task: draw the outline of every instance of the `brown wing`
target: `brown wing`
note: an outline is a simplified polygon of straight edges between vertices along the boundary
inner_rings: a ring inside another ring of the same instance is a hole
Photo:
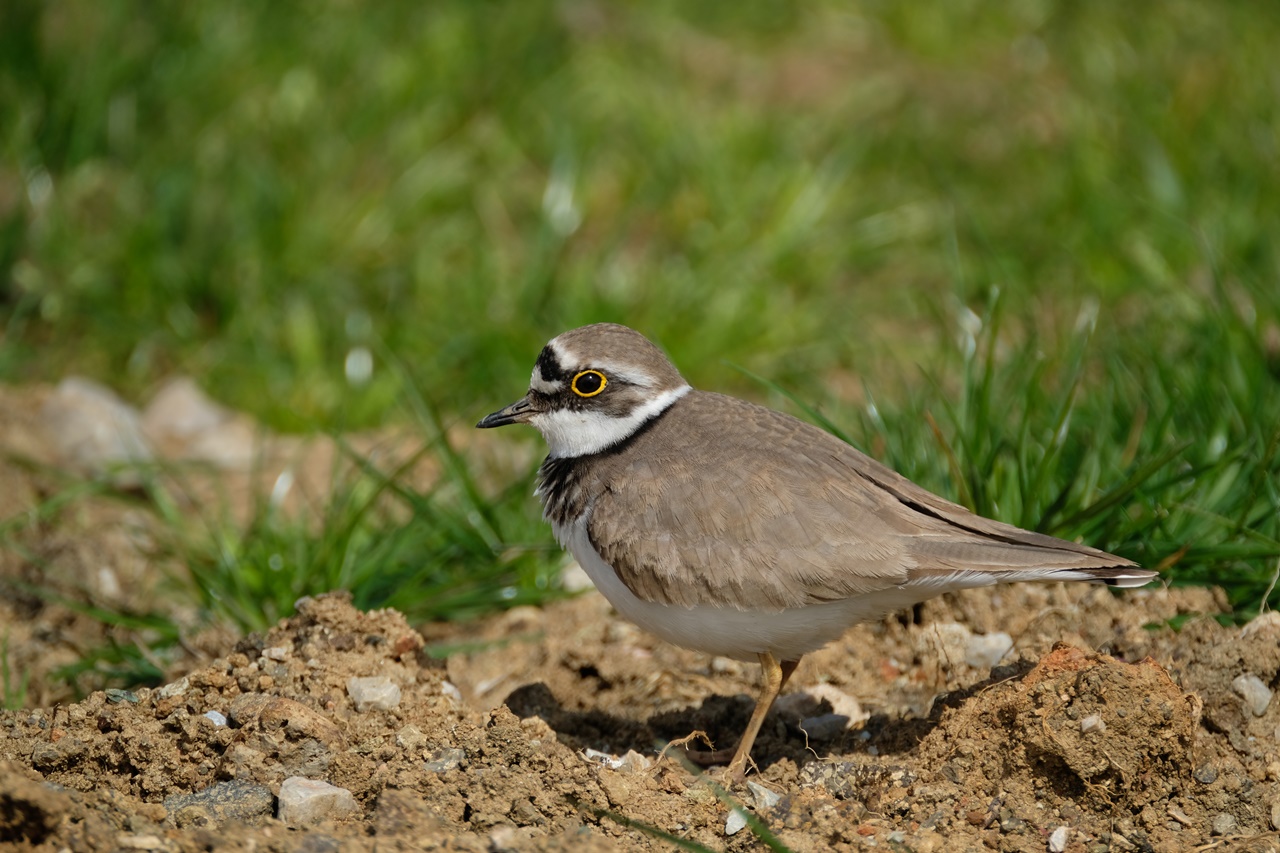
[[[985,519],[924,490],[827,433],[795,418],[726,396],[693,391],[651,427],[615,458],[592,510],[589,531],[594,545],[628,588],[641,599],[688,606],[713,603],[741,608],[786,608],[839,599],[936,577],[968,572],[1010,572],[1010,579],[1033,572],[1133,564],[1103,552]]]

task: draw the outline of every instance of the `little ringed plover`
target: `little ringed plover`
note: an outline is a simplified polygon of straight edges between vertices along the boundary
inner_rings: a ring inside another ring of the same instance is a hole
[[[934,495],[815,425],[733,397],[692,389],[660,349],[636,331],[617,324],[595,324],[566,332],[551,340],[538,355],[526,396],[478,422],[480,429],[527,422],[542,432],[550,451],[540,469],[538,495],[556,536],[621,615],[669,643],[762,665],[762,687],[751,719],[729,761],[728,775],[736,782],[744,778],[749,751],[770,707],[803,655],[830,643],[850,627],[952,590],[1016,581],[1095,581],[1119,587],[1139,587],[1157,576],[1126,559],[1086,546],[990,520]],[[730,757],[726,749],[711,756],[720,762]]]

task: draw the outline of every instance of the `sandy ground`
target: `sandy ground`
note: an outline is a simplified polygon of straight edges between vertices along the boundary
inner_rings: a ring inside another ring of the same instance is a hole
[[[104,629],[62,602],[29,594],[33,583],[94,597],[148,578],[144,511],[107,504],[25,521],[0,559],[0,618],[10,672],[30,672],[26,708],[0,712],[0,850],[672,850],[663,834],[717,850],[763,850],[762,833],[740,818],[750,813],[795,851],[842,850],[1178,851],[1280,849],[1280,702],[1269,697],[1280,683],[1280,619],[1271,613],[1242,628],[1213,620],[1224,600],[1213,591],[1148,589],[1119,594],[1094,586],[1016,586],[943,597],[908,613],[853,629],[839,642],[805,660],[757,741],[750,783],[724,792],[715,773],[699,776],[662,745],[701,729],[717,746],[731,744],[749,716],[758,668],[671,647],[620,620],[595,592],[542,609],[521,608],[473,624],[411,626],[395,611],[358,613],[341,593],[302,601],[297,614],[262,636],[205,635],[165,665],[169,683],[157,689],[95,691],[77,702],[48,677],[51,667],[104,638]],[[3,518],[29,513],[53,489],[48,476],[11,442],[0,471]],[[0,405],[0,425],[10,437],[22,435],[21,415]],[[1000,656],[1001,632],[1014,644]]]

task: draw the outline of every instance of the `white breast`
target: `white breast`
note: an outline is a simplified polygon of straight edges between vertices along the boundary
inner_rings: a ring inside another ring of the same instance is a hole
[[[847,628],[911,605],[940,593],[937,588],[898,587],[844,600],[782,610],[744,610],[707,606],[684,607],[644,601],[634,595],[594,548],[587,533],[588,514],[568,526],[553,525],[557,539],[572,553],[597,588],[621,615],[659,638],[683,647],[746,661],[755,661],[758,654],[767,651],[780,660],[796,660],[838,638]]]

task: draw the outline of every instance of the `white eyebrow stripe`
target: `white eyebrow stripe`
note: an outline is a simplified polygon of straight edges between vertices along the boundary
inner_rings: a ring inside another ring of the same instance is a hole
[[[655,377],[645,371],[637,371],[634,366],[604,358],[595,358],[579,369],[596,369],[603,373],[607,380],[616,380],[644,388],[654,387],[656,383]],[[549,345],[563,369],[567,369],[567,365],[583,365],[584,361],[557,340],[552,340]]]
[[[543,378],[539,369],[535,367],[531,374],[530,387],[532,389],[545,394],[553,394],[559,391],[563,386],[563,382],[559,380],[547,380]]]

